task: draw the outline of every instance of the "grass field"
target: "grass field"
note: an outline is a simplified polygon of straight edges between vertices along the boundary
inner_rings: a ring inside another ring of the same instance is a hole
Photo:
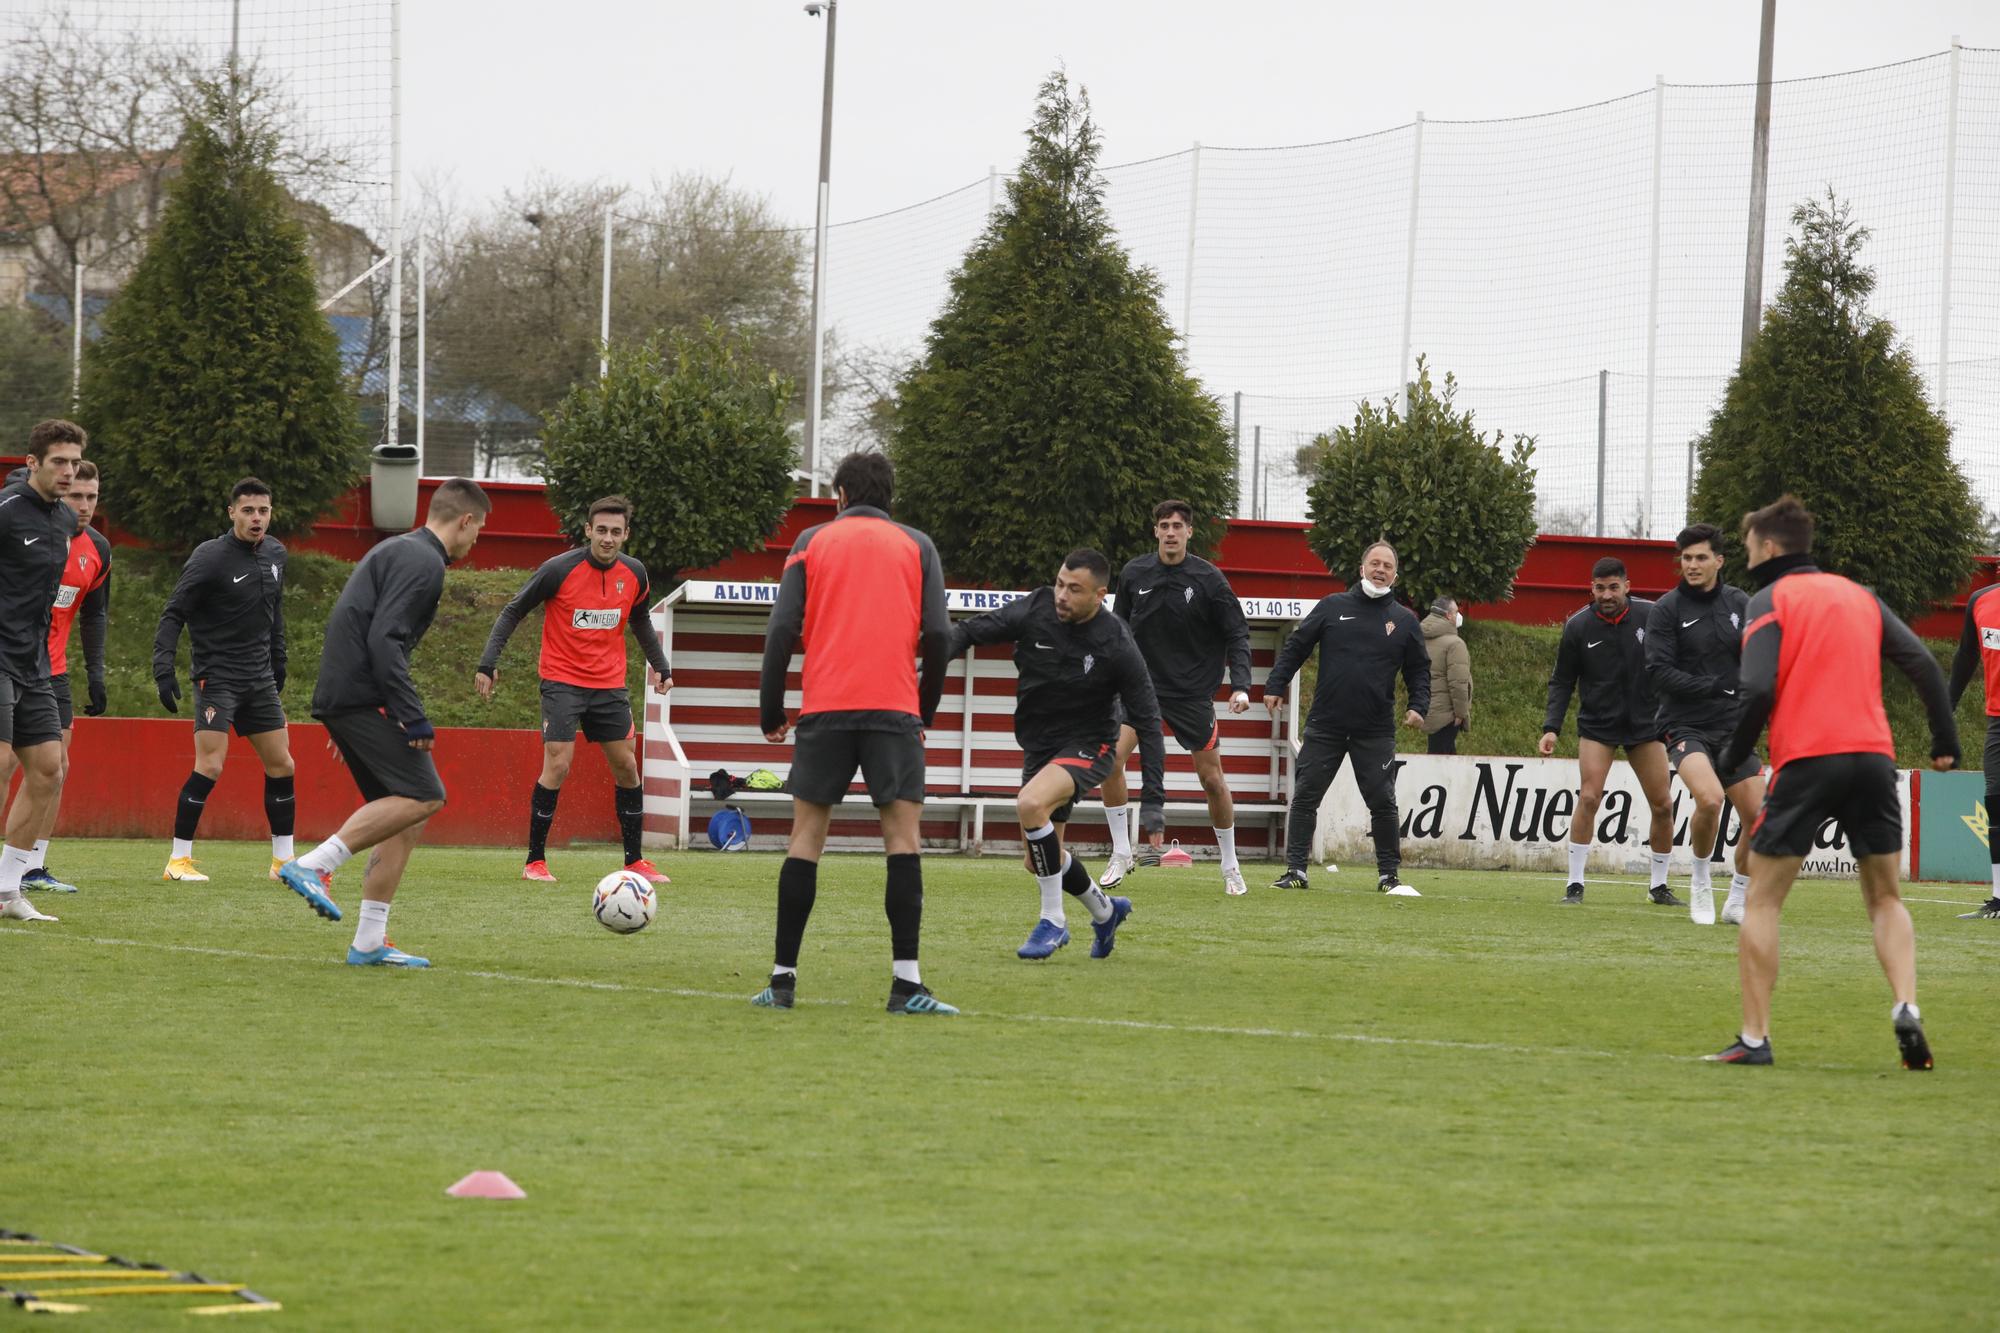
[[[2000,1199],[1988,1157],[2000,1069],[1994,983],[2000,923],[1959,922],[1974,889],[1911,888],[1919,932],[1921,998],[1940,1066],[1927,1076],[1897,1070],[1887,1000],[1853,890],[1808,883],[1788,908],[1772,1070],[1700,1064],[1735,1031],[1734,932],[1641,904],[1637,886],[1601,884],[1582,910],[1554,907],[1560,884],[1528,875],[1413,872],[1423,900],[1380,898],[1359,866],[1291,895],[1261,889],[1277,868],[1255,865],[1248,898],[1224,899],[1211,866],[1142,872],[1131,884],[1137,910],[1111,960],[1087,958],[1088,932],[1046,965],[1017,962],[1035,891],[1013,862],[929,859],[925,978],[963,1017],[889,1018],[880,859],[829,860],[791,1014],[748,1006],[769,964],[775,857],[674,855],[657,924],[633,938],[608,935],[587,914],[588,887],[614,854],[570,851],[556,889],[519,883],[514,851],[420,851],[391,936],[438,963],[429,973],[344,968],[348,936],[263,879],[262,846],[208,844],[209,886],[161,885],[156,844],[66,842],[54,860],[87,891],[41,902],[60,926],[0,925],[12,1021],[0,1046],[0,1225],[250,1284],[286,1305],[273,1319],[309,1328],[1326,1326],[1992,1328]],[[473,1169],[502,1169],[529,1192],[523,1203],[450,1200],[444,1187]],[[184,1325],[131,1299],[92,1326]]]

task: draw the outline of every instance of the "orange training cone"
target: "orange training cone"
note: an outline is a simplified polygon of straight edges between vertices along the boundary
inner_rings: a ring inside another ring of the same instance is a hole
[[[526,1193],[503,1173],[496,1171],[476,1171],[463,1178],[447,1189],[447,1195],[462,1198],[521,1199],[526,1197]]]

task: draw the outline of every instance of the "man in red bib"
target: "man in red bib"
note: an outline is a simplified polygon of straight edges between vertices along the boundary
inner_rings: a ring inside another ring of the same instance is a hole
[[[1992,894],[1976,911],[1961,915],[1961,919],[2000,920],[2000,833],[1989,826],[2000,814],[2000,583],[1979,590],[1969,598],[1962,636],[1954,661],[1950,682],[1950,697],[1954,711],[1976,674],[1983,679],[1988,726],[1984,753],[1985,803],[1989,818],[1988,842],[1992,865]]]

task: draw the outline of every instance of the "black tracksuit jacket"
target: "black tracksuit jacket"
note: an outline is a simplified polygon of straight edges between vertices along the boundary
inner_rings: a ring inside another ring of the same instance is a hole
[[[1232,692],[1251,689],[1249,630],[1240,603],[1222,572],[1210,562],[1188,554],[1179,564],[1167,565],[1155,553],[1132,559],[1122,570],[1117,588],[1116,612],[1127,622],[1146,662],[1157,697],[1208,699],[1214,694],[1225,664]]]
[[[78,529],[75,512],[60,499],[45,500],[24,480],[0,488],[0,671],[23,684],[49,681],[51,675],[48,644],[52,612],[69,556],[70,544]]]
[[[1315,648],[1320,652],[1318,680],[1305,731],[1359,737],[1392,735],[1396,724],[1395,681],[1399,672],[1405,681],[1409,709],[1424,715],[1430,707],[1431,663],[1417,616],[1390,596],[1370,598],[1358,587],[1322,598],[1281,647],[1265,685],[1266,696],[1285,694],[1293,678]]]
[[[1648,618],[1644,657],[1658,705],[1657,720],[1663,733],[1678,728],[1713,736],[1718,743],[1732,731],[1741,707],[1737,686],[1743,630],[1748,621],[1749,593],[1720,582],[1704,594],[1682,583],[1656,601]]]
[[[1543,731],[1560,733],[1572,694],[1580,691],[1578,734],[1616,745],[1659,739],[1658,706],[1646,667],[1647,628],[1655,603],[1643,598],[1629,598],[1626,613],[1615,622],[1605,621],[1590,604],[1572,615],[1563,627],[1555,668],[1549,680]]]
[[[410,673],[409,660],[434,618],[449,562],[440,540],[426,526],[382,541],[366,554],[350,576],[328,620],[319,673],[310,711],[319,718],[365,709],[379,709],[399,724],[428,721]]]
[[[183,624],[187,627],[191,649],[191,675],[195,682],[214,681],[244,686],[274,685],[282,689],[287,673],[286,630],[283,611],[283,584],[287,555],[285,546],[267,534],[254,544],[242,541],[230,531],[199,545],[187,560],[158,622],[153,651],[153,678],[170,679],[175,675],[175,655]]]

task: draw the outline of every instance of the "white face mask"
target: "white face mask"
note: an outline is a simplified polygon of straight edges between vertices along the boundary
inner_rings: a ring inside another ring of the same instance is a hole
[[[1390,586],[1376,584],[1364,577],[1361,581],[1360,585],[1365,595],[1371,598],[1379,599],[1388,595],[1391,590]]]
[[[1462,613],[1454,613],[1454,628],[1462,627],[1464,621],[1464,617]]]

